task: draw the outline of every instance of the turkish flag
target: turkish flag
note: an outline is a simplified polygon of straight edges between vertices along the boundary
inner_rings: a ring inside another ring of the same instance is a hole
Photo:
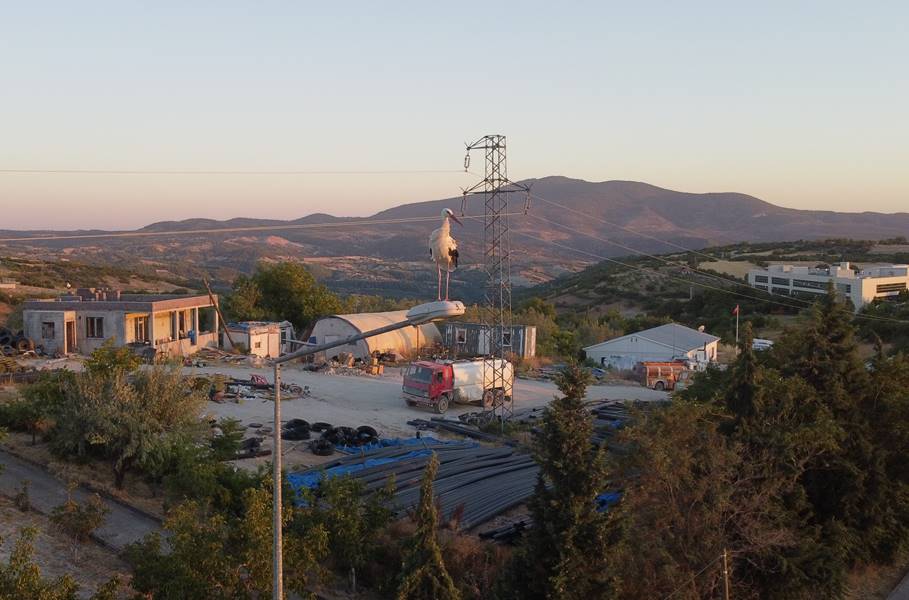
[[[740,311],[740,308],[738,304],[737,304],[735,308],[733,309],[732,314],[736,316],[738,316]]]

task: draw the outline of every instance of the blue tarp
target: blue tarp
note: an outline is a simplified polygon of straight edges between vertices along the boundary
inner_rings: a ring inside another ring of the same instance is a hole
[[[421,447],[427,444],[438,445],[443,444],[472,445],[478,447],[478,443],[469,444],[462,441],[444,441],[429,437],[419,438],[398,438],[382,439],[368,446],[352,447],[337,447],[337,449],[350,453],[365,453],[370,450],[392,447],[403,447],[412,446],[416,449],[398,456],[391,457],[367,458],[354,464],[340,465],[322,470],[288,474],[286,478],[298,497],[296,501],[299,506],[302,502],[298,495],[305,489],[315,489],[324,477],[336,477],[356,473],[365,469],[395,462],[402,461],[417,457],[432,455],[433,449]]]
[[[428,456],[432,453],[432,449],[422,449],[412,451],[400,456],[368,459],[351,465],[341,465],[327,469],[287,475],[288,481],[297,494],[304,489],[314,489],[324,477],[336,477],[355,473],[373,467],[423,456]]]
[[[604,492],[596,497],[597,509],[598,512],[606,512],[609,508],[620,500],[622,496],[622,492]]]
[[[458,444],[462,445],[466,442],[459,440],[439,440],[432,437],[424,436],[420,438],[382,438],[373,443],[360,446],[337,445],[334,449],[347,454],[365,454],[371,451],[391,447],[414,446],[419,446],[428,443],[437,445],[442,444]]]

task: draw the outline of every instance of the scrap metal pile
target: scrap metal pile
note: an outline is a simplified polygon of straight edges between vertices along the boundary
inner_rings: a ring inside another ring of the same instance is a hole
[[[530,455],[510,447],[482,447],[473,442],[444,443],[430,438],[423,438],[420,443],[375,450],[363,455],[346,457],[302,472],[290,474],[287,479],[297,491],[315,488],[323,477],[348,475],[363,482],[366,494],[385,486],[389,477],[393,475],[395,480],[395,493],[389,506],[397,515],[401,516],[414,509],[419,501],[420,485],[424,470],[432,454],[436,454],[439,460],[439,468],[434,484],[434,491],[444,519],[451,519],[460,512],[459,522],[462,529],[469,530],[512,508],[525,502],[533,492],[539,468]]]

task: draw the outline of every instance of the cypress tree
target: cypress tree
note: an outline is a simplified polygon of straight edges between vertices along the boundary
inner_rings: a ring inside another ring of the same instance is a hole
[[[433,484],[439,465],[437,457],[434,452],[425,470],[421,487],[420,499],[416,515],[418,527],[412,540],[410,552],[404,560],[401,579],[396,596],[398,600],[457,600],[461,597],[445,566],[437,537],[437,528],[438,516],[433,494]]]
[[[540,432],[535,441],[535,457],[540,466],[540,473],[534,494],[529,503],[534,525],[524,545],[517,553],[510,570],[506,597],[537,598],[583,599],[604,597],[608,583],[606,517],[597,511],[596,498],[607,486],[605,461],[602,449],[592,446],[593,421],[582,400],[591,376],[575,363],[560,373],[555,382],[563,395],[555,400],[545,412]]]
[[[759,382],[760,371],[753,347],[753,330],[750,322],[746,322],[744,326],[739,349],[740,353],[736,360],[733,371],[732,380],[726,394],[726,405],[729,410],[738,420],[753,416],[756,411],[755,403]]]

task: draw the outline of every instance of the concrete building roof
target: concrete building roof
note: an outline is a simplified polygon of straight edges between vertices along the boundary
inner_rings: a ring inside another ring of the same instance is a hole
[[[207,294],[194,296],[154,294],[145,295],[141,294],[122,294],[119,300],[82,300],[71,296],[64,299],[47,299],[29,300],[23,303],[23,310],[37,310],[60,311],[66,310],[81,311],[107,311],[150,312],[212,306],[211,300]]]
[[[584,348],[584,351],[595,350],[631,337],[639,337],[670,348],[688,351],[699,348],[719,340],[721,338],[675,323],[670,323],[656,327],[615,338]]]

